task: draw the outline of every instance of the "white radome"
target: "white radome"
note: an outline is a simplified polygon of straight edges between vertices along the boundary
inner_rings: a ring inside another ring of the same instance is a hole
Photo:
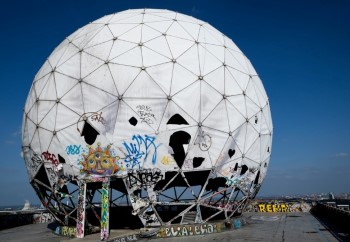
[[[24,108],[23,131],[23,153],[30,180],[36,191],[41,186],[57,189],[90,176],[107,176],[123,179],[130,197],[135,190],[144,188],[141,181],[133,183],[128,180],[128,174],[148,172],[152,175],[147,186],[148,196],[138,199],[149,203],[163,205],[160,194],[172,186],[187,187],[197,202],[193,202],[193,206],[206,206],[211,195],[223,189],[232,193],[229,198],[233,202],[233,193],[239,190],[243,195],[242,199],[255,197],[266,174],[270,158],[273,129],[268,99],[261,81],[249,60],[229,38],[207,23],[186,15],[166,10],[147,9],[125,11],[103,17],[82,27],[69,36],[52,52],[35,77]],[[133,208],[146,226],[148,220],[141,216],[135,201],[131,199]],[[219,207],[228,217],[234,213],[232,206]],[[181,175],[184,182],[171,183],[172,174]],[[205,221],[205,215],[197,215],[196,222]],[[95,155],[99,152],[107,159],[102,161]],[[192,172],[197,172],[202,178],[197,180]],[[161,189],[156,187],[162,182]]]

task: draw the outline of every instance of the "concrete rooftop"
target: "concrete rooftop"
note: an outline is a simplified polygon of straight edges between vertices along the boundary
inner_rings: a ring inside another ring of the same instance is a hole
[[[292,242],[296,241],[300,242],[305,241],[338,241],[334,235],[309,213],[245,213],[243,218],[246,223],[240,229],[217,233],[185,237],[160,238],[152,239],[138,238],[137,241],[163,242],[192,241],[199,241],[203,242],[212,241],[221,241],[225,242],[234,241],[288,241]],[[0,242],[11,241],[41,242],[48,241],[52,242],[65,241],[73,242],[74,241],[100,241],[100,233],[88,235],[83,239],[62,237],[53,233],[53,231],[47,228],[47,224],[33,224],[0,231]],[[124,230],[111,230],[109,241],[119,241],[114,238],[119,238],[138,233],[139,230],[134,230],[126,229]]]

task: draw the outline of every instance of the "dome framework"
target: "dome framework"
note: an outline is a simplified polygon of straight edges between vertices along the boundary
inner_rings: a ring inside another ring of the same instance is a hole
[[[271,152],[272,134],[272,123],[268,99],[260,79],[250,62],[231,40],[207,23],[185,15],[166,10],[147,9],[125,11],[103,17],[79,29],[63,41],[48,58],[35,77],[25,105],[22,132],[23,153],[31,184],[42,202],[61,224],[77,226],[77,237],[82,237],[91,226],[100,225],[102,239],[107,239],[109,227],[129,226],[140,227],[158,227],[172,224],[205,223],[215,220],[229,220],[241,213],[248,199],[255,197],[266,174]]]

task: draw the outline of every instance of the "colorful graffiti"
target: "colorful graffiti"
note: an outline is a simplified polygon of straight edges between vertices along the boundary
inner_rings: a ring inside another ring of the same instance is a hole
[[[158,233],[157,237],[167,238],[165,237],[178,237],[185,236],[202,235],[216,233],[226,229],[224,224],[222,223],[218,223],[212,224],[206,223],[208,224],[203,224],[183,225],[174,225],[167,227],[162,227]]]
[[[66,147],[66,151],[67,155],[73,155],[77,154],[76,155],[80,154],[81,145],[70,145]]]
[[[79,186],[78,205],[77,209],[77,213],[76,234],[77,238],[82,238],[84,237],[85,221],[85,208],[86,188],[86,184],[84,183],[80,183]]]
[[[127,168],[140,168],[141,166],[141,162],[146,160],[148,156],[148,155],[153,149],[152,162],[153,166],[156,162],[157,158],[157,148],[160,146],[155,144],[155,140],[156,138],[155,136],[143,135],[145,136],[137,135],[133,135],[130,143],[123,142],[123,144],[127,152],[127,154],[125,160],[124,160],[127,164]]]
[[[81,172],[85,172],[89,174],[98,175],[111,175],[115,173],[122,168],[115,163],[115,160],[119,160],[120,158],[118,156],[114,157],[111,155],[110,150],[111,146],[109,144],[105,149],[101,148],[101,143],[97,143],[97,148],[95,149],[91,146],[88,147],[89,151],[87,155],[83,154],[81,155],[85,158],[84,159],[81,163],[83,167]]]
[[[76,227],[62,226],[58,226],[57,228],[56,226],[55,234],[60,235],[66,236],[69,237],[76,237],[77,231]]]
[[[59,161],[56,157],[55,154],[52,154],[47,151],[45,152],[43,152],[42,155],[43,158],[48,161],[51,161],[53,165],[58,166],[60,162]]]
[[[101,209],[101,240],[103,241],[108,239],[109,235],[109,182],[107,179],[107,181],[102,183],[102,189],[101,200],[102,198],[101,204],[102,202]]]
[[[259,204],[259,212],[288,212],[289,210],[289,206],[286,204]]]
[[[117,238],[113,238],[115,239],[108,241],[111,242],[123,242],[136,241],[138,240],[137,236],[134,234],[135,235],[130,235],[123,237]]]
[[[245,211],[250,212],[260,212],[264,213],[281,212],[309,212],[311,208],[311,205],[305,202],[290,202],[276,201],[260,202],[254,201],[252,202],[246,206]]]

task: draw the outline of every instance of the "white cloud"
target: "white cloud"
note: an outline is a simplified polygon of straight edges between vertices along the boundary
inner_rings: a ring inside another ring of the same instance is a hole
[[[336,156],[337,157],[348,157],[349,155],[349,153],[343,152],[339,152],[341,153],[337,153]]]

